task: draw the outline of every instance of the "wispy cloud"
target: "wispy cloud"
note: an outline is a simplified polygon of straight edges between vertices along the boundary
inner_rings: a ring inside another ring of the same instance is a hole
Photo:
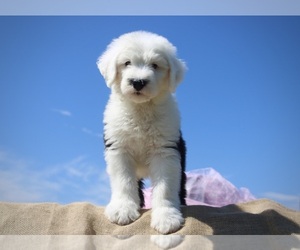
[[[57,113],[63,116],[71,117],[72,115],[72,113],[70,111],[62,109],[52,109],[52,111]]]
[[[104,168],[92,163],[89,157],[82,155],[63,163],[60,163],[53,166],[40,166],[36,163],[21,159],[5,151],[0,150],[0,200],[14,202],[53,202],[66,203],[78,201],[85,201],[92,202],[99,205],[103,205],[107,203],[110,195],[109,180]]]
[[[277,200],[282,201],[299,201],[300,197],[300,194],[299,196],[295,195],[284,194],[280,193],[272,192],[268,192],[264,193],[264,196],[268,198]]]
[[[48,181],[41,172],[35,171],[31,168],[34,163],[20,159],[4,151],[0,151],[0,200],[4,201],[27,202],[39,201],[43,200],[43,197],[47,197],[51,200],[54,197],[50,194],[57,192],[60,188],[58,183]]]
[[[84,126],[81,130],[82,132],[91,136],[95,136],[96,137],[102,138],[102,134],[101,133],[97,133],[85,127]]]
[[[298,195],[285,194],[281,193],[273,192],[266,192],[262,194],[262,198],[263,197],[274,200],[282,204],[287,207],[291,208],[295,210],[300,210],[300,194]]]

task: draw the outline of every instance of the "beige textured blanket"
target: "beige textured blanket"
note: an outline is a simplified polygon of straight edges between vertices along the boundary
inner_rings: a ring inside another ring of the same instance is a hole
[[[10,203],[0,203],[0,234],[5,235],[154,235],[158,233],[150,227],[151,210],[143,210],[141,217],[136,221],[126,226],[120,226],[110,223],[103,214],[104,208],[95,206],[88,203],[74,203],[66,205],[62,205],[51,203],[30,204]],[[191,206],[183,207],[182,211],[185,218],[185,225],[175,234],[186,235],[280,235],[300,234],[300,212],[290,210],[272,201],[263,199],[237,205],[231,205],[220,208],[216,208],[204,206]]]

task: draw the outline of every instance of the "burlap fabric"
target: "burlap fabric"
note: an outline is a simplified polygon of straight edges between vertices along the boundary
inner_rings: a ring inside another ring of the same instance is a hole
[[[0,234],[5,235],[154,235],[158,233],[150,227],[151,210],[143,210],[140,218],[129,225],[124,226],[120,226],[110,223],[103,214],[105,208],[95,206],[88,203],[75,203],[64,205],[49,203],[28,204],[12,203],[0,203]],[[185,218],[185,225],[175,234],[186,235],[293,235],[300,234],[300,212],[290,210],[272,201],[263,199],[246,203],[218,208],[203,206],[191,206],[183,207],[182,211]]]

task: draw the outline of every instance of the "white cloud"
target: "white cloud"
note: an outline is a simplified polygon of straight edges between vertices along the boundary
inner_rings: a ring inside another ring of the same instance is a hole
[[[83,130],[81,131],[91,136],[93,136],[101,138],[102,136],[102,134],[100,133],[96,133],[89,129],[85,127],[84,127],[80,130]]]
[[[295,195],[291,195],[279,193],[273,192],[268,192],[264,193],[264,196],[268,198],[277,200],[282,201],[299,201],[300,199],[300,194],[299,196]]]
[[[43,178],[42,173],[35,171],[30,167],[32,163],[15,157],[8,153],[4,151],[0,151],[0,201],[28,202],[41,201],[45,196],[52,197],[50,193],[58,191],[60,187],[57,183],[48,181],[47,179]]]
[[[53,202],[66,203],[80,201],[88,201],[100,205],[104,205],[108,202],[110,194],[109,181],[105,170],[100,166],[93,164],[87,156],[79,156],[64,163],[57,164],[53,166],[40,166],[36,163],[21,159],[0,149],[0,200],[12,202]]]
[[[274,192],[266,192],[262,194],[262,197],[270,199],[282,204],[283,205],[286,207],[296,210],[300,211],[300,195],[296,195],[286,194]]]
[[[52,109],[52,111],[58,113],[63,116],[71,117],[72,115],[72,113],[70,111],[61,109]]]

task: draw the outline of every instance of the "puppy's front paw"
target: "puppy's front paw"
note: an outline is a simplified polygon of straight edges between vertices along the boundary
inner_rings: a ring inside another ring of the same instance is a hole
[[[116,201],[111,201],[107,206],[105,210],[105,214],[108,219],[113,223],[115,223],[121,225],[126,225],[136,220],[140,215],[139,210],[138,212],[139,207],[134,202],[128,201],[122,201],[114,202]]]
[[[162,207],[160,208],[156,208],[152,211],[152,215],[151,226],[159,232],[163,234],[166,234],[171,233],[176,231],[180,228],[184,221],[181,212],[177,209],[173,207]]]

